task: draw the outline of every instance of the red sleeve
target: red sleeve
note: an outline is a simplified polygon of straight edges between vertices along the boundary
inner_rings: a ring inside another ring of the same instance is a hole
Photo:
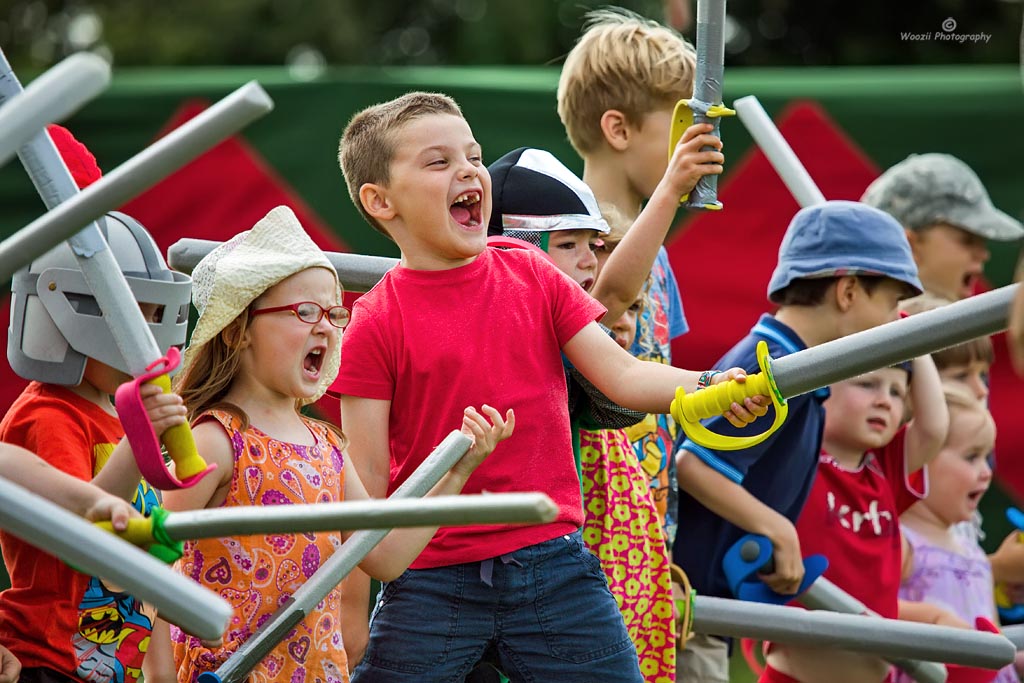
[[[38,405],[23,409],[9,420],[3,435],[4,442],[20,446],[36,454],[50,465],[81,480],[89,481],[93,478],[92,457],[82,458],[81,454],[93,454],[93,441],[77,421],[73,419],[63,410],[55,406]]]
[[[387,323],[387,312],[373,309],[365,303],[365,296],[354,302],[351,322],[346,328],[341,341],[341,363],[338,376],[332,387],[341,394],[381,400],[390,400],[394,397],[395,381],[395,368],[390,359],[391,343],[381,328],[381,322]]]
[[[891,441],[877,455],[878,460],[894,498],[897,514],[901,514],[912,505],[927,496],[927,478],[926,467],[911,473],[907,471],[906,440],[906,426],[902,426]]]
[[[587,325],[600,320],[608,310],[574,281],[548,262],[537,256],[535,267],[551,302],[554,329],[561,348]]]

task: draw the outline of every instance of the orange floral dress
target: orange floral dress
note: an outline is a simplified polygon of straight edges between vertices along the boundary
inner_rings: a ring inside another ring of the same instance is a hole
[[[221,648],[211,649],[174,626],[171,631],[178,682],[195,683],[200,673],[216,671],[297,588],[302,585],[341,544],[340,533],[305,533],[204,539],[185,543],[183,556],[175,566],[178,571],[224,597],[235,609]],[[305,420],[317,443],[311,446],[279,442],[251,425],[242,432],[240,419],[228,412],[214,410],[201,415],[199,420],[216,419],[224,428],[232,442],[234,457],[234,473],[224,507],[332,502],[343,500],[344,458],[337,435],[322,424]],[[249,683],[348,683],[348,668],[340,629],[340,590],[336,588],[305,617],[249,675]]]
[[[675,679],[676,638],[669,561],[662,524],[655,507],[648,478],[640,466],[625,430],[581,430],[581,476],[585,519],[582,533],[585,544],[600,560],[632,641],[637,649],[641,672],[646,683],[673,683]]]

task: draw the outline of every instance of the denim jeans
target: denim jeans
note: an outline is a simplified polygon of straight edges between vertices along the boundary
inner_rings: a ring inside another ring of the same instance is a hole
[[[419,683],[451,683],[462,681],[488,647],[496,654],[501,668],[514,683],[593,683],[598,680],[619,683],[643,683],[636,653],[598,560],[587,550],[578,532],[518,550],[490,561],[408,571],[383,587],[371,619],[370,640],[361,664],[354,670],[351,683],[384,683],[412,681]]]

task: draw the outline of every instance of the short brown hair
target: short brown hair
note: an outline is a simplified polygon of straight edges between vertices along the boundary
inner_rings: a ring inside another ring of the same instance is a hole
[[[462,113],[457,103],[448,96],[440,93],[412,92],[392,100],[369,107],[355,114],[346,125],[339,144],[339,161],[352,201],[370,225],[386,236],[391,237],[380,223],[368,214],[361,202],[359,195],[360,188],[367,183],[386,185],[390,182],[390,167],[395,154],[395,134],[400,128],[419,117],[436,114],[447,114],[462,117]]]
[[[770,301],[780,306],[816,306],[822,303],[829,288],[838,280],[839,276],[815,278],[797,278],[793,280],[784,288],[775,292],[768,297]],[[910,285],[886,276],[868,275],[856,275],[857,280],[868,295],[872,295],[884,280],[889,280],[905,286],[908,294],[914,291]]]
[[[599,120],[607,110],[619,110],[635,125],[639,125],[645,115],[662,106],[670,105],[692,94],[696,60],[694,47],[672,29],[623,9],[608,8],[585,14],[584,33],[568,55],[561,71],[557,92],[558,113],[573,147],[581,155],[596,150],[603,139]]]

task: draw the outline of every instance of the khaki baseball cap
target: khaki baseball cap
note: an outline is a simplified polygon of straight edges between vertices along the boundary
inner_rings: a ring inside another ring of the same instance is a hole
[[[938,223],[947,223],[988,239],[999,241],[1015,241],[1024,237],[1024,224],[993,206],[985,188],[975,172],[962,161],[948,154],[929,153],[912,155],[887,170],[866,189],[861,201],[885,211],[895,217],[906,229],[919,229]]]

